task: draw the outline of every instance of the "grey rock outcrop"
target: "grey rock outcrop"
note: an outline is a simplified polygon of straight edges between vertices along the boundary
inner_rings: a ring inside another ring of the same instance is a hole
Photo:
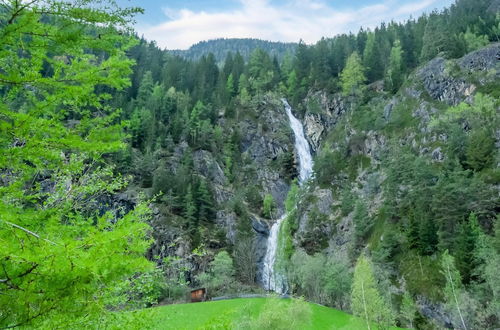
[[[278,168],[272,166],[272,162],[278,159],[288,153],[294,153],[293,140],[293,135],[289,125],[283,105],[279,100],[275,100],[267,97],[259,106],[257,110],[260,115],[258,123],[252,120],[245,120],[240,123],[240,131],[244,133],[241,139],[241,150],[249,159],[255,165],[254,170],[254,176],[250,178],[248,184],[257,185],[261,187],[266,193],[270,193],[273,197],[278,207],[280,213],[283,213],[284,203],[289,187],[288,183]]]
[[[227,185],[228,181],[221,167],[214,158],[211,152],[203,150],[198,150],[193,153],[193,159],[195,170],[199,173],[205,177],[211,182],[220,185]]]
[[[317,151],[323,138],[324,138],[327,132],[337,123],[339,119],[348,109],[348,105],[345,99],[338,94],[332,96],[324,92],[316,92],[308,95],[305,101],[306,111],[303,121],[304,128],[304,132],[313,151]]]
[[[446,103],[449,105],[457,105],[473,93],[476,87],[463,79],[453,77],[446,72],[446,60],[443,58],[435,58],[417,72],[417,75],[423,83],[425,89],[432,98]]]
[[[309,254],[313,254],[322,250],[328,246],[328,241],[333,230],[332,221],[330,221],[331,209],[333,202],[333,198],[331,190],[327,189],[317,189],[307,199],[311,201],[308,205],[302,205],[299,201],[298,225],[298,229],[295,237],[300,247],[304,248]]]
[[[462,58],[458,60],[458,63],[461,68],[470,72],[475,71],[488,71],[493,69],[497,69],[496,76],[500,77],[500,57],[500,43],[496,43],[487,47],[468,54]]]

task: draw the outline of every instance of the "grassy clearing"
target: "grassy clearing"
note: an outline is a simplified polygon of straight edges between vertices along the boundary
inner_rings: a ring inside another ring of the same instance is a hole
[[[366,325],[363,320],[338,310],[305,302],[289,299],[265,298],[251,298],[249,299],[236,299],[199,303],[170,305],[134,312],[135,316],[142,319],[141,329],[200,329],[255,329],[256,324],[261,329],[343,329],[347,330],[366,329]]]

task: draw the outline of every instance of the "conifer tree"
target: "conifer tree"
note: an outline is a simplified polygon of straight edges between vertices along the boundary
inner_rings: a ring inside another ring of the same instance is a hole
[[[391,50],[389,61],[389,65],[387,69],[385,78],[386,88],[393,93],[397,92],[402,83],[404,78],[403,57],[403,53],[400,41],[396,40]]]

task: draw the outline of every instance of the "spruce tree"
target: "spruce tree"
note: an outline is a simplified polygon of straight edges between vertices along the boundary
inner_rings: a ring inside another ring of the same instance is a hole
[[[391,50],[389,61],[389,65],[386,72],[385,79],[386,89],[392,92],[392,93],[396,93],[403,81],[404,77],[403,57],[403,53],[400,41],[396,40]]]
[[[460,226],[458,238],[455,250],[456,264],[457,269],[460,271],[463,282],[466,285],[470,283],[472,278],[472,274],[477,266],[477,260],[474,255],[476,251],[477,245],[481,231],[480,230],[477,217],[474,213],[471,213],[467,221],[463,221]]]

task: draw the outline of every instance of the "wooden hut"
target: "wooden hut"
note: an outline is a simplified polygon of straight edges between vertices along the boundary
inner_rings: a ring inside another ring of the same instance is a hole
[[[191,302],[201,302],[206,301],[206,289],[204,288],[198,288],[200,289],[191,290]]]

